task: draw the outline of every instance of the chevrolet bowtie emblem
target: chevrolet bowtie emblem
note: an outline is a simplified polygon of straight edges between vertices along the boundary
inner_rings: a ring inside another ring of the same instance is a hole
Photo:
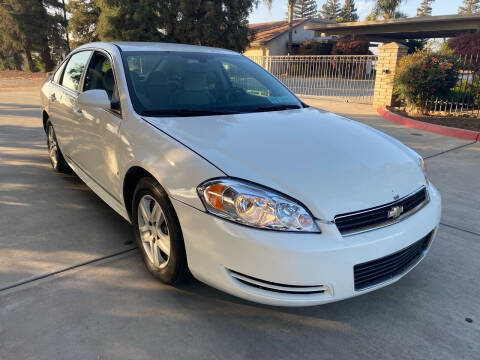
[[[400,216],[403,212],[403,206],[394,206],[390,208],[387,214],[387,217],[393,219],[394,219]]]

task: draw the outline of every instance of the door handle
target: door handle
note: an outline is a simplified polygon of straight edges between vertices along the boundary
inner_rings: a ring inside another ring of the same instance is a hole
[[[56,98],[55,93],[52,93],[50,96],[50,101],[54,102],[55,100],[56,102]]]
[[[78,108],[73,110],[75,111],[74,112],[80,115],[82,115],[83,114],[82,109]]]

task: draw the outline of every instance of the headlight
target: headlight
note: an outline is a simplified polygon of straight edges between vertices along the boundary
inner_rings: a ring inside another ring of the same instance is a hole
[[[429,179],[428,177],[426,165],[424,159],[420,156],[418,156],[418,161],[419,165],[423,172],[425,177],[426,183],[429,184]]]
[[[198,186],[197,191],[208,212],[233,221],[246,225],[259,228],[283,231],[310,232],[320,233],[321,232],[309,211],[295,201],[288,199],[280,194],[262,187],[237,180],[229,179],[224,179],[210,180]]]

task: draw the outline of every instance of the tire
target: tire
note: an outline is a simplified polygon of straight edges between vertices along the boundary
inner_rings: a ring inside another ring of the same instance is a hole
[[[134,234],[145,264],[148,270],[154,277],[167,284],[177,284],[187,279],[189,274],[186,257],[184,242],[179,222],[172,204],[163,188],[152,178],[147,177],[140,180],[134,192],[132,211],[132,222],[134,230]]]
[[[61,173],[70,173],[70,168],[64,158],[59,146],[53,126],[51,122],[47,121],[46,125],[47,145],[51,164],[54,170]]]

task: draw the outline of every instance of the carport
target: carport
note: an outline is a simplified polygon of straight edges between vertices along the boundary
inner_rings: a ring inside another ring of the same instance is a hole
[[[468,15],[456,15],[434,16],[408,18],[374,21],[352,22],[334,24],[320,23],[305,26],[305,30],[311,30],[315,31],[315,36],[348,36],[352,38],[361,37],[376,42],[398,42],[407,39],[416,39],[439,38],[453,37],[466,32],[473,32],[480,31],[480,14],[472,14]]]

